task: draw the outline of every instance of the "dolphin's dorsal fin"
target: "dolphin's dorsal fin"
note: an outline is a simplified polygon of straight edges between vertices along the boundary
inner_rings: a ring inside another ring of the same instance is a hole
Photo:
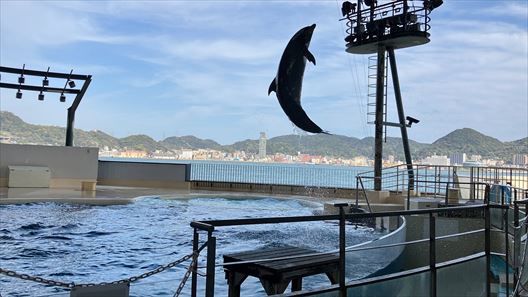
[[[271,93],[272,92],[276,92],[276,78],[274,78],[271,83],[268,89],[268,97]]]
[[[311,62],[315,65],[316,65],[316,62],[315,58],[312,53],[307,49],[309,48],[305,48],[304,56],[308,59],[307,60]]]

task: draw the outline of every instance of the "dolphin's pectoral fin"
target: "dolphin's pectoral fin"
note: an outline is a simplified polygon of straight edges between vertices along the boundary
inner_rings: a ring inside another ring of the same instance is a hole
[[[314,56],[313,55],[308,49],[307,47],[305,50],[304,56],[308,59],[307,60],[311,62],[315,65],[316,65],[316,61]]]
[[[274,78],[271,83],[268,89],[268,97],[271,93],[272,92],[276,92],[276,79]]]

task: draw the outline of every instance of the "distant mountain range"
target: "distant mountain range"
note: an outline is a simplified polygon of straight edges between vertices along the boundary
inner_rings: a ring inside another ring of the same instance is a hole
[[[158,150],[163,151],[182,149],[211,149],[229,152],[237,150],[242,150],[248,153],[257,153],[259,141],[249,139],[224,146],[211,139],[201,139],[194,136],[172,136],[161,141],[157,141],[146,135],[133,135],[122,138],[115,138],[101,131],[86,131],[75,128],[74,135],[75,146],[91,146],[103,148],[144,150],[150,152]],[[463,128],[454,131],[430,144],[421,143],[410,140],[411,149],[414,160],[435,154],[448,156],[453,153],[479,154],[484,158],[500,159],[511,162],[513,154],[528,154],[528,137],[510,142],[502,142],[496,139],[469,128]],[[314,155],[321,155],[346,158],[352,158],[358,156],[373,156],[374,138],[370,137],[361,139],[339,135],[285,135],[267,139],[267,150],[269,154],[281,153],[294,155],[299,152]],[[0,114],[0,137],[17,143],[51,145],[64,145],[65,133],[65,128],[61,127],[28,124],[12,113],[3,111]],[[404,160],[401,139],[388,137],[384,147],[384,156],[393,155],[399,159]]]

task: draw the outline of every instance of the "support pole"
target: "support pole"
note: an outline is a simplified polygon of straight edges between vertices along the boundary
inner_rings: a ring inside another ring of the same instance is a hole
[[[194,255],[193,256],[193,261],[194,261],[192,273],[191,286],[191,297],[197,297],[197,279],[198,259],[198,255],[196,254]],[[198,231],[195,227],[194,229],[193,236],[193,252],[197,252],[199,247],[199,235]]]
[[[66,137],[66,141],[65,146],[73,146],[73,130],[75,115],[75,110],[74,110],[70,107],[69,109],[68,107],[67,118],[67,122]]]
[[[206,284],[205,297],[214,297],[215,275],[215,271],[216,249],[216,237],[212,236],[212,231],[208,231],[207,252],[207,257],[206,280]]]
[[[429,256],[430,278],[430,297],[436,297],[437,287],[437,282],[436,259],[436,219],[433,213],[429,213]]]
[[[377,71],[376,94],[375,123],[375,145],[374,168],[374,191],[381,191],[382,185],[381,174],[382,176],[382,163],[383,141],[383,124],[384,102],[384,97],[385,89],[384,91],[385,68],[385,54],[386,48],[381,45],[378,47],[377,60]]]
[[[519,272],[520,258],[519,260],[520,250],[521,235],[522,233],[520,229],[519,231],[519,208],[518,204],[514,202],[514,235],[513,258],[513,263],[514,271],[513,278],[514,288],[519,280]],[[518,294],[514,295],[518,297]],[[516,190],[515,193],[516,194]]]
[[[490,273],[491,267],[491,227],[490,208],[489,201],[487,201],[485,209],[485,247],[486,269],[486,291],[485,297],[491,297],[491,286],[490,282],[491,278],[491,271]]]
[[[91,76],[88,76],[83,85],[83,86],[80,91],[76,96],[73,103],[68,109],[67,119],[66,140],[65,146],[73,146],[73,129],[75,117],[75,113],[87,89],[91,82]]]
[[[509,282],[510,278],[509,271],[510,264],[509,259],[509,227],[508,212],[509,208],[505,208],[507,209],[504,209],[504,231],[505,239],[504,237],[505,243],[505,265],[506,285],[506,296],[510,296],[509,291],[510,290],[509,286]]]
[[[395,55],[393,48],[387,47],[389,58],[394,89],[396,103],[399,119],[402,140],[407,167],[408,175],[408,186],[412,191],[414,188],[414,173],[412,164],[412,160],[409,143],[405,116],[400,87]]]
[[[346,220],[344,207],[348,207],[348,203],[335,203],[334,206],[339,208],[339,213],[340,217],[339,224],[339,289],[339,297],[347,297],[347,292],[345,276],[346,270],[346,236],[345,231],[346,233],[345,226]]]

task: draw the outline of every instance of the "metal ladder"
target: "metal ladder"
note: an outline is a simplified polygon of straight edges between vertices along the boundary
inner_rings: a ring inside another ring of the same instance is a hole
[[[367,107],[367,124],[375,125],[376,95],[377,68],[377,55],[373,55],[368,57],[368,84]],[[387,123],[387,98],[388,78],[387,80],[388,72],[388,55],[385,62],[384,77],[384,88],[383,121]],[[387,126],[384,126],[383,133],[384,142],[386,142],[387,136]]]

